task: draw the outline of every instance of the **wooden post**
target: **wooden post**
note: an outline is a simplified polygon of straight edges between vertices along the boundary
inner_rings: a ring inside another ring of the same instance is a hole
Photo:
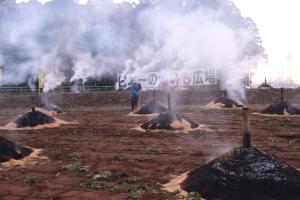
[[[171,111],[172,110],[171,105],[171,94],[168,94],[168,111]]]
[[[281,101],[284,101],[284,88],[282,88],[280,89],[281,97]]]
[[[224,90],[224,97],[227,97],[227,92],[228,91]]]
[[[248,108],[244,107],[242,111],[243,130],[243,147],[246,148],[251,148],[251,144],[250,127],[249,110]]]
[[[156,102],[156,90],[154,89],[152,94],[153,96],[153,101]]]
[[[32,112],[35,112],[35,107],[32,107]]]

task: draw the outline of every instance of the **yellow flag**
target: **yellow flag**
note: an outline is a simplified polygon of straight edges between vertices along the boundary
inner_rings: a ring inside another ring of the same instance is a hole
[[[43,89],[44,87],[44,81],[45,77],[44,73],[39,73],[39,77],[38,84],[39,89]]]

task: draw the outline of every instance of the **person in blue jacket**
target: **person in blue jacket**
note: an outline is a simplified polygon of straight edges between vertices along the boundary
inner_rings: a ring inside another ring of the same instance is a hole
[[[133,82],[132,83],[130,87],[131,95],[131,105],[132,111],[136,109],[138,107],[139,97],[139,92],[141,89],[141,84],[135,81]]]

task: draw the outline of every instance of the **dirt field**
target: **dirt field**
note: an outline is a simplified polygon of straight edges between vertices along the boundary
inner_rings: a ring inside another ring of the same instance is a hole
[[[226,110],[219,110],[207,109],[202,106],[215,97],[211,93],[206,95],[203,101],[186,104],[182,103],[177,104],[176,109],[205,127],[192,133],[175,132],[139,132],[133,128],[146,121],[148,117],[128,116],[129,111],[128,96],[113,93],[89,95],[79,94],[60,95],[55,99],[55,95],[50,96],[65,112],[56,116],[57,118],[74,123],[55,128],[50,128],[39,130],[7,131],[0,130],[0,135],[20,144],[35,149],[40,149],[36,157],[29,158],[21,166],[10,162],[0,166],[0,199],[22,200],[41,199],[50,199],[54,200],[67,199],[150,199],[185,199],[176,196],[176,192],[170,193],[162,190],[162,185],[169,182],[172,178],[204,164],[234,147],[240,146],[242,140],[241,123],[241,113],[240,109]],[[266,116],[251,114],[252,141],[254,145],[284,160],[294,167],[300,169],[300,117],[282,117]],[[0,125],[4,125],[29,109],[32,104],[38,100],[31,95],[21,96],[1,96]],[[250,107],[254,113],[260,110],[277,98],[274,91],[274,96],[263,99],[261,94],[251,96]],[[299,107],[298,96],[294,95],[295,104]],[[142,100],[146,101],[147,95],[143,95]],[[254,104],[257,100],[261,104]]]

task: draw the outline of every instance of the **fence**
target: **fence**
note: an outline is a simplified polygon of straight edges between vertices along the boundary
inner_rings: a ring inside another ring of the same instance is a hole
[[[111,91],[115,90],[115,87],[113,86],[87,86],[79,85],[75,87],[73,86],[62,86],[58,87],[53,90],[49,91],[52,92],[84,92]],[[6,87],[8,86],[2,86],[4,87],[0,87],[0,93],[25,93],[38,92],[38,90],[34,90],[29,87],[24,87],[12,86]]]

